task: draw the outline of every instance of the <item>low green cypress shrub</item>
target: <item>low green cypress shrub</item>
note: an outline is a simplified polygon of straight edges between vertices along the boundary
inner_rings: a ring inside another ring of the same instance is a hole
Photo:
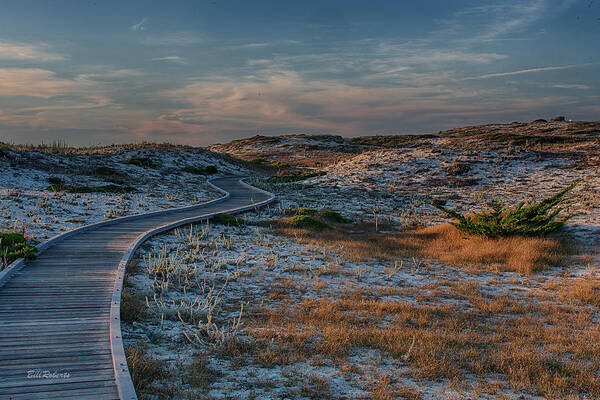
[[[470,216],[465,216],[455,211],[438,204],[432,204],[437,208],[458,221],[450,223],[465,233],[491,238],[514,236],[544,236],[558,230],[563,227],[564,223],[576,214],[572,214],[559,218],[558,214],[564,209],[564,205],[570,200],[565,196],[576,186],[577,182],[555,194],[538,202],[527,205],[523,202],[512,208],[506,209],[504,204],[497,200],[491,203],[491,210],[478,212]]]
[[[316,229],[317,230],[330,229],[331,227],[329,224],[307,215],[294,215],[289,221],[290,225],[300,228]]]

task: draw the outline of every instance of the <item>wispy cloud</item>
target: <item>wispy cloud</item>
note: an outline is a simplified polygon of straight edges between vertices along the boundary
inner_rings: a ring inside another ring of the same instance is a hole
[[[460,10],[443,20],[438,20],[440,27],[436,33],[451,40],[458,40],[464,43],[478,43],[502,40],[521,40],[525,38],[517,36],[526,31],[530,31],[541,21],[550,16],[562,12],[572,4],[574,0],[515,0],[502,2],[497,1]]]
[[[162,57],[152,58],[151,61],[166,61],[175,63],[180,64],[187,64],[187,61],[183,58],[179,56],[164,56],[166,57]]]
[[[550,86],[553,88],[566,89],[568,89],[587,90],[592,88],[590,86],[582,84],[555,84]]]
[[[535,73],[549,71],[570,69],[573,68],[589,66],[591,64],[588,63],[584,64],[577,64],[561,66],[540,67],[500,73],[493,73],[481,75],[480,76],[463,78],[463,80],[484,79],[499,77],[518,75],[525,74]]]
[[[4,68],[0,70],[0,96],[24,96],[44,98],[47,99],[56,96],[66,94],[81,87],[82,83],[71,79],[63,79],[56,77],[55,72],[37,68]]]
[[[96,66],[96,71],[89,72],[78,75],[77,79],[100,81],[108,81],[126,79],[138,77],[145,75],[143,72],[136,69],[115,69],[114,67],[106,66]]]
[[[21,60],[44,61],[51,61],[62,60],[65,58],[63,55],[49,51],[48,46],[43,44],[33,44],[13,43],[4,41],[0,41],[0,59],[9,60]]]
[[[144,31],[146,30],[145,26],[144,26],[146,22],[146,18],[144,17],[138,23],[134,24],[130,27],[130,30],[135,31]]]

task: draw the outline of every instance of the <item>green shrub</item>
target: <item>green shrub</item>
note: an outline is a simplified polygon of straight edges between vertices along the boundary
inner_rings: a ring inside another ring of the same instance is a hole
[[[491,205],[491,210],[476,213],[472,216],[464,216],[457,212],[444,207],[438,204],[432,204],[437,208],[458,221],[451,223],[460,230],[469,234],[492,238],[520,235],[521,236],[543,236],[559,230],[567,220],[575,215],[572,214],[558,219],[558,213],[564,208],[560,206],[565,204],[569,200],[564,196],[575,187],[576,182],[556,194],[531,205],[527,205],[523,202],[512,208],[506,210],[502,203],[496,200]]]
[[[14,261],[19,258],[34,259],[38,250],[34,247],[27,245],[25,237],[22,234],[10,232],[0,232],[0,249],[1,265],[3,269]]]
[[[291,217],[289,221],[290,225],[299,228],[304,228],[320,230],[327,229],[331,229],[330,225],[313,217],[306,215],[296,215]]]
[[[124,179],[129,177],[126,173],[107,166],[102,166],[94,169],[93,174],[94,175],[115,183],[124,183]]]
[[[52,185],[63,185],[63,182],[61,178],[53,176],[48,178],[48,182]]]
[[[212,165],[204,168],[200,167],[191,166],[187,166],[182,169],[185,172],[193,174],[201,175],[205,175],[214,174],[218,172],[217,167]]]
[[[213,221],[215,223],[221,224],[224,225],[237,226],[241,226],[245,224],[244,220],[231,215],[226,213],[222,213],[214,216]]]
[[[158,166],[148,157],[133,157],[126,161],[127,164],[134,165],[145,168],[157,168]]]
[[[55,191],[62,191],[70,193],[121,193],[121,194],[134,192],[137,190],[133,187],[129,186],[123,186],[112,184],[102,186],[98,186],[76,185],[75,186],[60,184],[53,184],[47,188],[48,190]]]
[[[305,171],[300,173],[294,174],[289,174],[276,176],[272,176],[266,180],[271,183],[287,183],[301,181],[313,177],[326,175],[326,171]]]
[[[327,209],[326,209],[319,211],[319,213],[324,218],[337,223],[348,223],[352,221],[341,215],[339,212]]]
[[[113,168],[105,166],[102,166],[95,169],[94,172],[95,175],[104,176],[122,175],[123,173]]]

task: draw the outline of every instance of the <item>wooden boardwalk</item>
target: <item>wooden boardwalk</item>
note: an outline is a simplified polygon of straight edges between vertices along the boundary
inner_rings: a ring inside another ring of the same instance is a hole
[[[135,219],[128,219],[75,234],[59,242],[43,252],[37,258],[12,276],[0,289],[0,399],[136,399],[125,362],[120,334],[119,304],[124,268],[133,251],[146,237],[182,224],[201,220],[221,212],[238,212],[268,203],[273,197],[269,194],[240,182],[238,178],[217,178],[211,182],[229,193],[229,198],[187,209],[167,211]]]

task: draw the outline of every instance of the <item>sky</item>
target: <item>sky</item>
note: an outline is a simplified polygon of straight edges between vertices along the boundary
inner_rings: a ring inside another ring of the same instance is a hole
[[[213,0],[155,2],[94,0],[52,1],[2,0],[0,16],[0,141],[19,143],[47,143],[60,140],[78,146],[145,141],[205,145],[251,136],[302,133],[352,136],[427,133],[468,125],[532,120],[563,115],[572,120],[599,120],[600,110],[600,0],[456,1],[438,0],[406,1],[353,0],[253,1]]]

